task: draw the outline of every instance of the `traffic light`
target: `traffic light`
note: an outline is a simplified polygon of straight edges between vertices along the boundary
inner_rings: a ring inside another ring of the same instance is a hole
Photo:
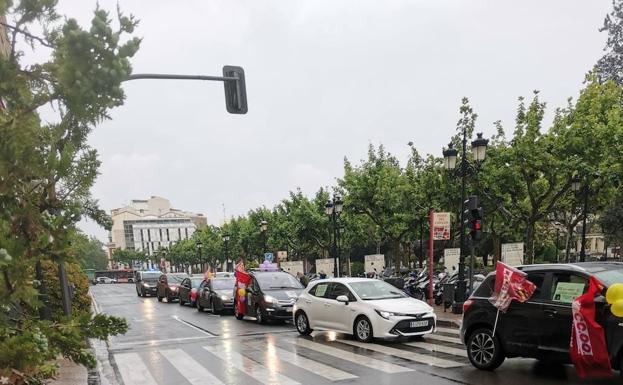
[[[238,66],[223,66],[223,76],[226,77],[237,78],[237,80],[224,80],[226,108],[229,113],[236,114],[246,114],[248,110],[246,92],[245,77],[243,68]]]
[[[479,205],[478,196],[470,196],[468,204],[470,234],[473,240],[479,240],[481,237],[482,228],[483,210]]]

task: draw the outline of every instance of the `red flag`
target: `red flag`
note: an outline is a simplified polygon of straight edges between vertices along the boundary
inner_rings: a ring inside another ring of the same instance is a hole
[[[605,336],[603,328],[595,320],[595,306],[594,297],[603,290],[603,285],[593,277],[590,277],[588,291],[574,300],[572,306],[573,321],[572,324],[572,335],[569,350],[570,355],[579,377],[583,378],[588,377],[610,377],[612,373],[609,356],[605,340]]]
[[[489,300],[492,304],[502,312],[506,311],[512,300],[520,302],[525,302],[532,296],[536,288],[534,284],[526,279],[527,274],[517,269],[507,265],[501,262],[497,262],[496,269],[496,275],[494,292]]]

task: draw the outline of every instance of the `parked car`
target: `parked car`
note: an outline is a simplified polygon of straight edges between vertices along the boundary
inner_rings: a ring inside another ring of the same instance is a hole
[[[117,280],[113,278],[107,277],[98,277],[96,281],[98,282],[96,283],[108,284],[117,283]]]
[[[518,268],[527,273],[527,279],[536,285],[536,290],[531,298],[522,304],[513,300],[506,313],[500,313],[494,336],[493,331],[497,310],[489,301],[495,282],[495,273],[490,274],[465,303],[461,337],[467,348],[468,358],[474,367],[484,370],[493,370],[502,364],[506,357],[525,357],[565,363],[570,362],[569,347],[571,337],[572,317],[572,301],[587,290],[589,277],[593,276],[607,287],[615,283],[623,283],[623,263],[611,262],[587,262],[589,263],[536,265],[522,266]],[[609,354],[613,368],[621,370],[623,363],[623,318],[618,318],[611,313],[603,296],[599,296],[595,299],[596,305],[596,320],[604,328]]]
[[[204,280],[198,288],[198,292],[197,307],[198,311],[203,311],[206,307],[214,314],[219,314],[225,311],[233,311],[234,307],[233,293],[235,282],[235,278],[231,277],[220,277],[216,277],[208,280]]]
[[[156,295],[158,279],[162,273],[159,271],[139,271],[135,273],[135,283],[137,295],[140,297],[144,297],[149,294],[150,295]]]
[[[157,291],[156,295],[159,302],[166,298],[168,302],[172,302],[176,299],[178,299],[178,292],[179,286],[184,279],[188,277],[188,274],[184,273],[168,273],[160,275],[157,285]]]
[[[287,321],[292,319],[292,310],[296,299],[304,289],[299,280],[287,272],[279,271],[250,271],[249,273],[253,278],[246,291],[246,299],[245,314],[235,313],[237,319],[241,320],[246,316],[255,317],[258,323],[262,324],[272,320],[276,320]]]
[[[436,316],[432,307],[424,302],[406,295],[403,291],[384,281],[366,278],[332,278],[314,282],[297,300],[294,307],[294,322],[299,334],[308,335],[315,329],[324,330],[332,330],[353,335],[360,342],[370,342],[375,338],[392,339],[390,338],[419,336],[433,332],[436,326]]]
[[[234,277],[234,273],[228,272],[216,272],[214,275],[215,277],[220,278],[230,278]]]
[[[203,279],[203,275],[199,275],[186,278],[182,281],[178,289],[179,304],[182,306],[185,304],[189,304],[191,307],[195,307],[197,302],[197,291]]]

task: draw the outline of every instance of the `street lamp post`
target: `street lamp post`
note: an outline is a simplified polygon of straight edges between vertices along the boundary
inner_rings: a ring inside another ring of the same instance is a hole
[[[465,249],[465,209],[466,187],[466,181],[469,169],[469,164],[467,158],[467,135],[466,128],[464,125],[462,135],[462,150],[460,162],[461,191],[460,236],[460,252],[459,267],[456,297],[456,304],[452,311],[457,312],[462,312],[462,305],[466,298],[465,265],[466,250]],[[477,163],[484,162],[488,140],[482,137],[482,133],[478,133],[477,138],[472,143],[472,151],[474,159]],[[458,152],[451,142],[443,152],[444,160],[444,167],[448,170],[455,170]]]
[[[263,247],[262,252],[264,255],[267,251],[266,245],[267,239],[267,235],[268,225],[267,221],[263,220],[262,220],[259,225],[260,231],[262,235],[263,243]]]
[[[202,247],[203,245],[201,241],[197,239],[196,243],[196,247],[198,255],[198,259],[200,262],[202,266],[202,271],[203,269],[205,264],[202,258]]]
[[[588,196],[589,190],[588,185],[586,177],[582,186],[582,180],[578,174],[572,180],[572,191],[579,191],[581,187],[582,189],[583,200],[582,227],[581,247],[580,252],[580,262],[586,262],[586,252],[585,248],[586,238],[586,229],[588,202]]]
[[[226,233],[225,232],[222,236],[222,240],[224,244],[224,259],[223,263],[224,267],[224,271],[228,271],[228,243],[230,239],[230,235]]]
[[[329,217],[331,221],[332,227],[332,245],[331,252],[334,262],[334,277],[339,277],[339,257],[338,246],[339,232],[338,223],[339,217],[343,209],[343,203],[342,199],[338,196],[334,194],[333,200],[328,200],[325,206],[325,212]]]

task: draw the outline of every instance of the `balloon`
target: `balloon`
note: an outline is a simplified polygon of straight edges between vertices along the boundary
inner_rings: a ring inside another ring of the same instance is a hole
[[[614,302],[611,306],[611,312],[617,317],[619,317],[623,318],[623,299],[619,299],[618,301]]]
[[[238,290],[238,294],[240,297],[244,297],[246,293],[245,289],[241,288]]]
[[[623,300],[623,283],[616,283],[611,285],[608,289],[606,293],[606,300],[609,304],[613,304],[619,300]]]
[[[240,302],[244,303],[246,301],[246,297],[243,296],[239,298]]]

